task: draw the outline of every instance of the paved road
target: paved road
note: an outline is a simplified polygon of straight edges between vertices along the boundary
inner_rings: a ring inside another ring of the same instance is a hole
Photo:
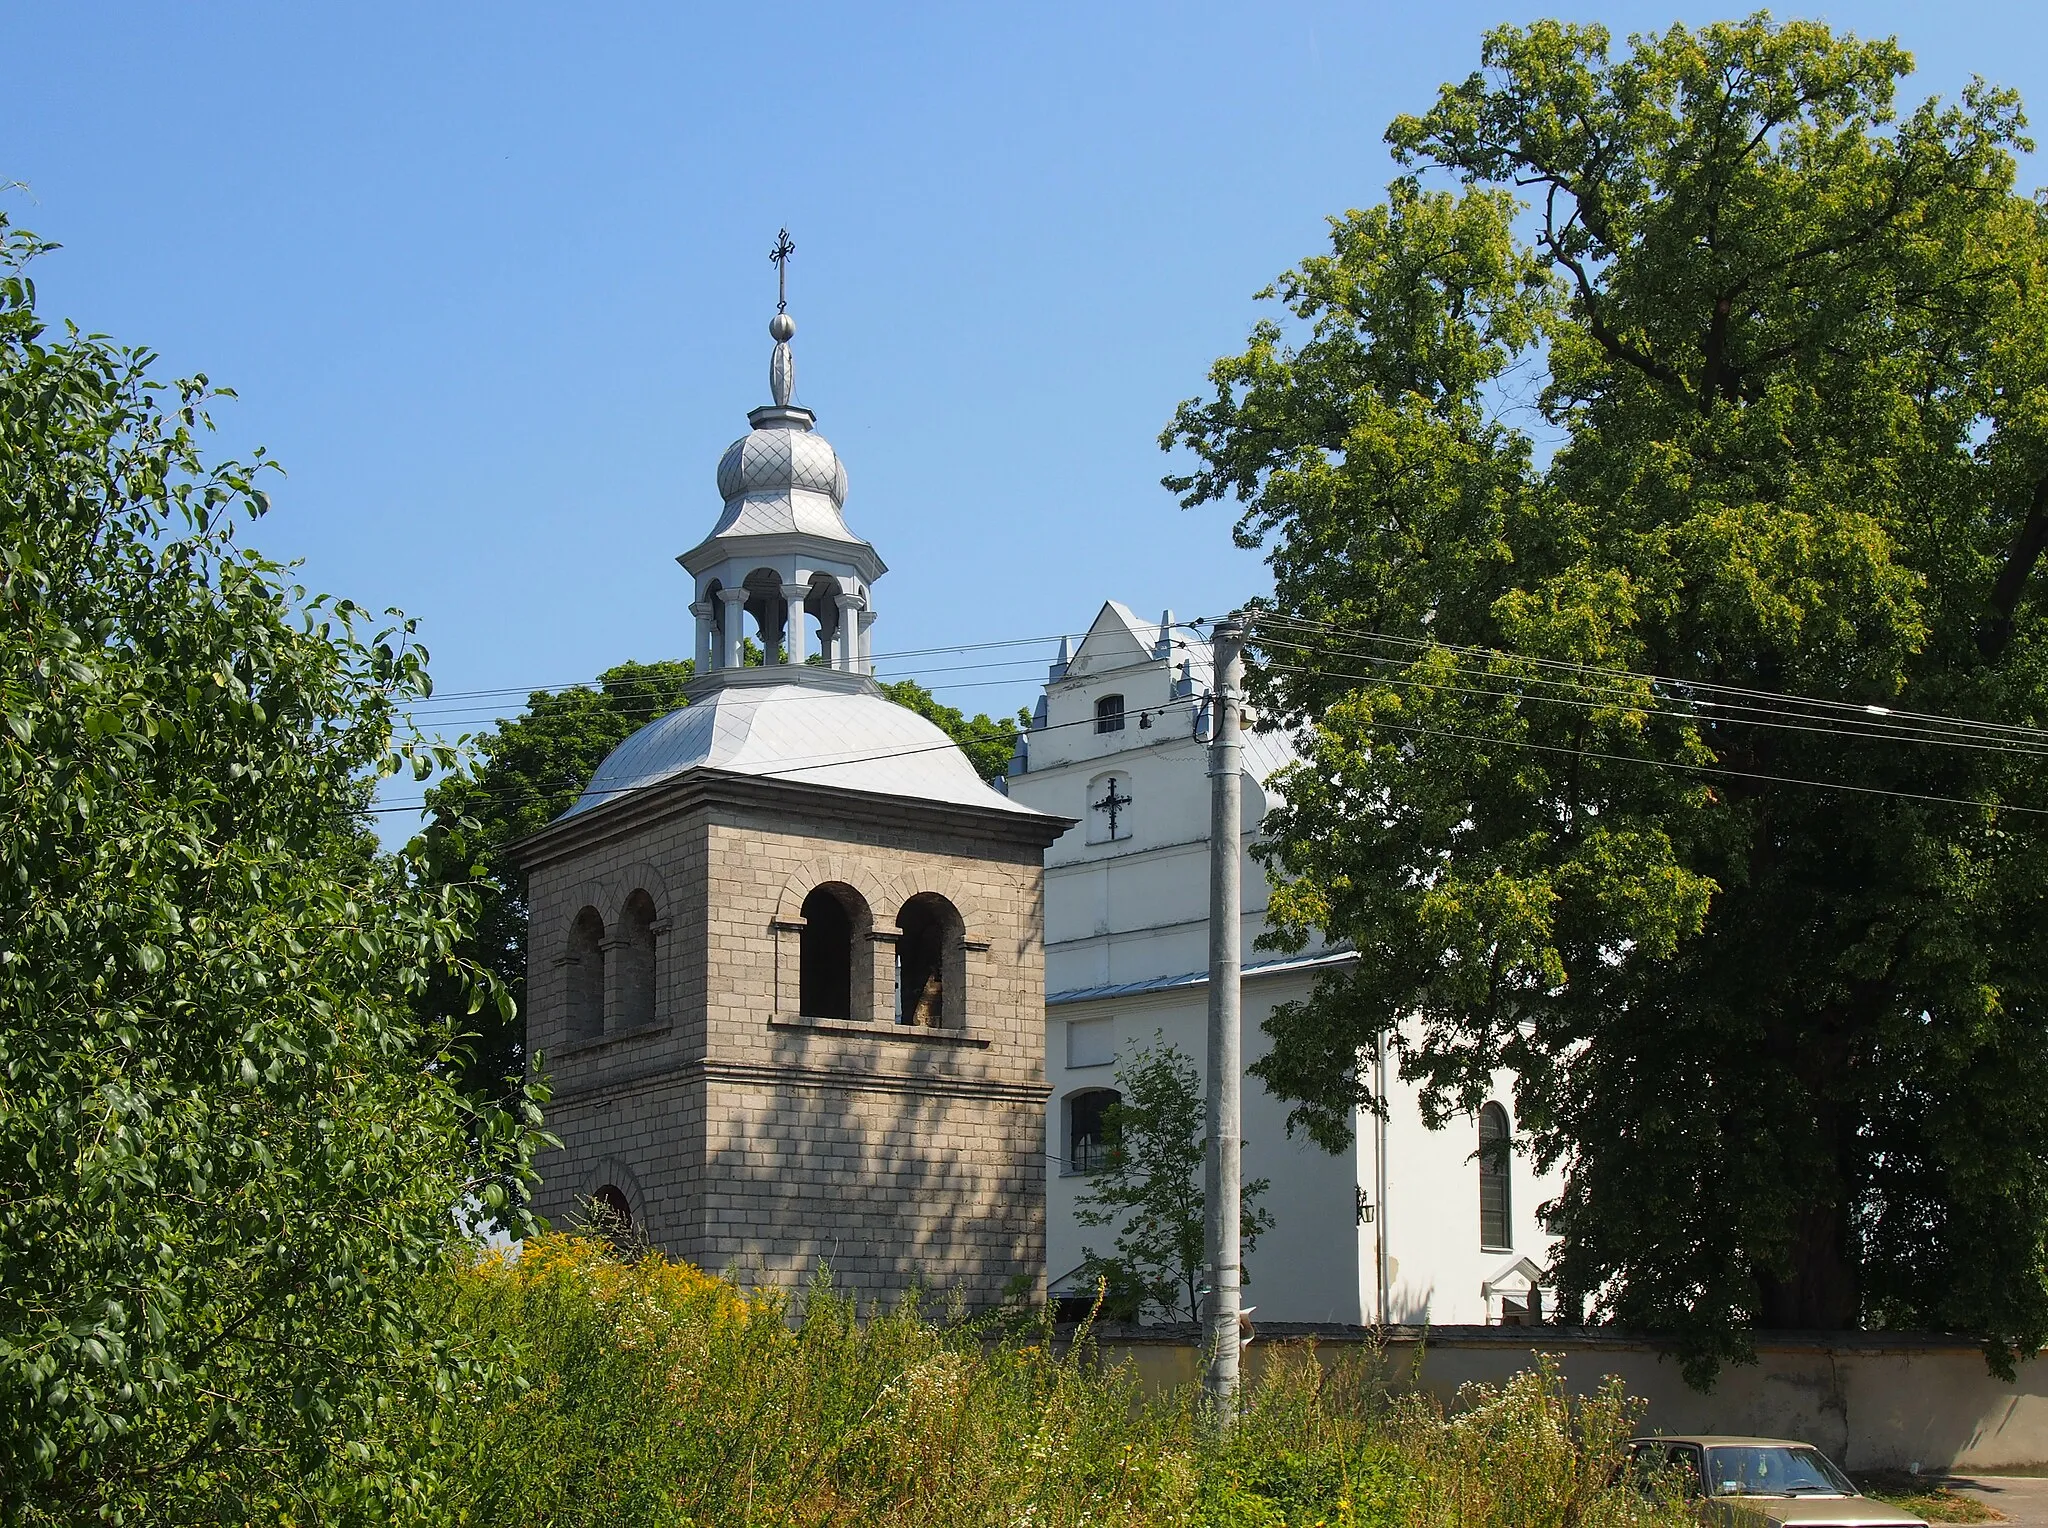
[[[1951,1490],[1984,1501],[2002,1513],[2015,1528],[2048,1528],[2048,1477],[1998,1477],[1987,1474],[1953,1478],[1949,1483]]]

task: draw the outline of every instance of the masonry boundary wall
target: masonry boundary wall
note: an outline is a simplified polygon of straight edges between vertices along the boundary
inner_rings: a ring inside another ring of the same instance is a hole
[[[1396,1385],[1421,1389],[1452,1405],[1466,1383],[1499,1385],[1548,1354],[1573,1393],[1590,1394],[1611,1374],[1645,1407],[1640,1430],[1650,1433],[1722,1433],[1786,1437],[1812,1443],[1850,1469],[1920,1469],[1968,1472],[2036,1471],[2048,1466],[2048,1354],[2022,1361],[2011,1384],[1990,1374],[1982,1349],[1965,1337],[1922,1333],[1757,1333],[1755,1363],[1724,1365],[1713,1389],[1703,1393],[1685,1385],[1673,1342],[1599,1327],[1395,1327],[1381,1333],[1359,1327],[1262,1326],[1246,1356],[1250,1384],[1276,1355],[1311,1353],[1327,1367],[1377,1346]],[[1200,1338],[1192,1327],[1102,1327],[1094,1335],[1104,1364],[1130,1363],[1148,1392],[1194,1382],[1200,1376]]]

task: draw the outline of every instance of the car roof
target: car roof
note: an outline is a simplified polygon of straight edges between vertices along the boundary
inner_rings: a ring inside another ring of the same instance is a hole
[[[1799,1440],[1738,1435],[1696,1434],[1658,1434],[1641,1436],[1631,1439],[1630,1443],[1692,1444],[1709,1447],[1721,1446],[1807,1448],[1816,1446]]]

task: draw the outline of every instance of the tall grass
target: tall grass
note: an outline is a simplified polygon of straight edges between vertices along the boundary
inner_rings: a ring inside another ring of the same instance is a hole
[[[1042,1321],[971,1322],[909,1304],[870,1312],[820,1282],[798,1302],[740,1293],[727,1283],[652,1254],[622,1257],[597,1240],[552,1235],[532,1242],[515,1262],[489,1257],[451,1275],[435,1293],[447,1322],[515,1358],[518,1378],[450,1396],[440,1408],[393,1420],[393,1443],[419,1458],[412,1521],[494,1525],[717,1525],[721,1528],[809,1528],[814,1525],[1009,1525],[1049,1528],[1175,1525],[1227,1528],[1438,1524],[1493,1528],[1587,1528],[1686,1521],[1606,1482],[1632,1417],[1619,1388],[1573,1402],[1549,1369],[1525,1374],[1499,1390],[1472,1390],[1447,1412],[1424,1397],[1396,1395],[1371,1357],[1327,1368],[1306,1350],[1274,1357],[1228,1438],[1208,1428],[1196,1393],[1144,1398],[1129,1370],[1099,1365],[1086,1342],[1058,1344]]]

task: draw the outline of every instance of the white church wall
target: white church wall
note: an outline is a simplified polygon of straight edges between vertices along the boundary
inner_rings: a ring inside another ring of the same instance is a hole
[[[1276,1222],[1245,1259],[1250,1277],[1245,1299],[1258,1307],[1258,1319],[1357,1324],[1371,1319],[1360,1298],[1371,1246],[1356,1224],[1356,1190],[1364,1160],[1362,1144],[1335,1155],[1285,1131],[1286,1106],[1249,1078],[1243,1095],[1244,1177],[1270,1180],[1260,1204]],[[1086,1089],[1115,1086],[1114,1065],[1069,1066],[1069,1025],[1109,1023],[1119,1058],[1164,1039],[1189,1057],[1206,1085],[1206,988],[1197,986],[1171,992],[1060,1005],[1048,1022],[1048,1149],[1049,1163],[1048,1270],[1054,1281],[1081,1265],[1088,1247],[1107,1255],[1114,1247],[1115,1227],[1081,1227],[1074,1211],[1090,1180],[1067,1164],[1065,1100]],[[1293,976],[1248,981],[1244,997],[1246,1065],[1264,1055],[1271,1045],[1260,1026],[1275,1004],[1305,995],[1306,979]]]
[[[1393,1323],[1482,1324],[1501,1319],[1499,1298],[1489,1301],[1483,1289],[1525,1258],[1540,1266],[1549,1258],[1554,1239],[1542,1229],[1535,1211],[1561,1187],[1556,1173],[1537,1175],[1530,1160],[1518,1151],[1510,1160],[1511,1241],[1508,1247],[1491,1248],[1481,1245],[1477,1118],[1461,1114],[1436,1131],[1423,1124],[1416,1087],[1397,1081],[1391,1090],[1387,1134],[1388,1168],[1387,1202],[1378,1211],[1388,1242],[1390,1266],[1388,1313]],[[1513,1121],[1512,1077],[1504,1073],[1495,1076],[1492,1098],[1503,1105]]]
[[[1185,982],[1160,991],[1097,994],[1049,1005],[1047,1026],[1048,1274],[1055,1282],[1081,1263],[1084,1245],[1107,1252],[1115,1232],[1078,1226],[1073,1211],[1086,1179],[1066,1170],[1066,1100],[1081,1089],[1113,1086],[1113,1064],[1101,1059],[1104,1021],[1118,1055],[1162,1032],[1202,1069],[1206,1053],[1206,999],[1209,784],[1206,745],[1194,735],[1208,672],[1196,651],[1190,695],[1175,696],[1185,650],[1162,654],[1158,627],[1113,602],[1103,606],[1083,644],[1046,684],[1046,725],[1030,733],[1029,768],[1007,782],[1013,800],[1080,820],[1045,855],[1048,996],[1148,982]],[[1511,1166],[1512,1247],[1480,1247],[1476,1123],[1462,1119],[1437,1132],[1422,1125],[1414,1088],[1395,1082],[1387,1131],[1387,1204],[1378,1204],[1378,1132],[1368,1119],[1349,1148],[1333,1155],[1285,1131],[1286,1106],[1248,1075],[1243,1094],[1247,1178],[1266,1177],[1276,1225],[1251,1256],[1248,1297],[1265,1320],[1371,1323],[1379,1314],[1379,1238],[1386,1234],[1392,1319],[1480,1323],[1501,1315],[1482,1290],[1523,1258],[1542,1265],[1551,1246],[1534,1213],[1558,1188],[1518,1155]],[[1281,958],[1254,945],[1265,928],[1267,873],[1249,852],[1273,795],[1261,782],[1290,757],[1280,739],[1248,736],[1242,824],[1245,980],[1243,1049],[1249,1066],[1271,1047],[1262,1024],[1275,1004],[1307,994],[1314,972],[1258,973],[1257,964]],[[1096,732],[1096,702],[1121,695],[1123,728]],[[1119,833],[1111,838],[1100,802],[1112,775],[1119,781]],[[1078,1058],[1069,1056],[1069,1022],[1092,1022]],[[1358,1223],[1359,1189],[1374,1201],[1374,1222]],[[1501,1077],[1494,1097],[1511,1106],[1510,1078]]]
[[[1257,1309],[1256,1320],[1361,1323],[1371,1321],[1371,1307],[1364,1303],[1364,1276],[1372,1256],[1371,1227],[1358,1224],[1357,1191],[1367,1181],[1367,1158],[1358,1141],[1339,1154],[1326,1152],[1302,1135],[1289,1136],[1286,1129],[1288,1105],[1248,1077],[1241,1099],[1246,1146],[1245,1177],[1266,1177],[1271,1185],[1260,1203],[1272,1211],[1276,1223],[1246,1260],[1250,1277],[1242,1299]],[[1261,1027],[1275,1005],[1305,996],[1311,983],[1303,976],[1247,980],[1243,992],[1244,1046],[1248,1066],[1270,1052],[1272,1042]]]

